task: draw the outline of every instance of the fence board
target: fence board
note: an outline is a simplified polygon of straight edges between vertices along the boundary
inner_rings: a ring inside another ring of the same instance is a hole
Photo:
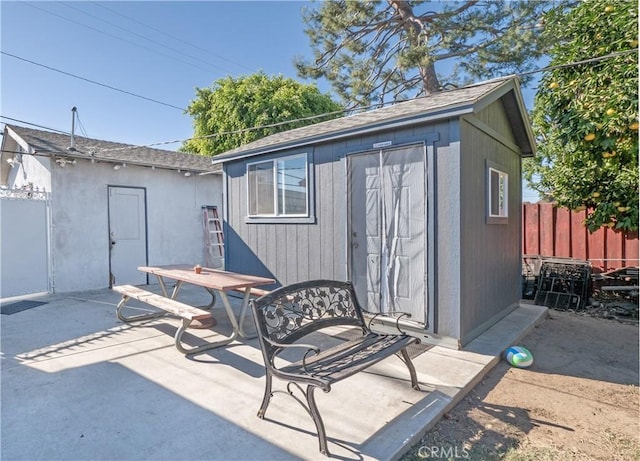
[[[565,257],[571,257],[571,253],[572,231],[570,217],[570,210],[563,208],[554,208],[555,214],[555,218],[554,233],[555,237],[554,241],[555,247],[554,252],[556,256]]]
[[[567,209],[557,207],[551,203],[523,203],[523,230],[522,239],[523,253],[527,255],[538,255],[548,257],[569,257],[590,261],[596,271],[605,271],[622,267],[639,265],[639,252],[638,233],[621,232],[606,228],[602,228],[590,234],[583,224],[587,215],[586,211],[572,212]]]
[[[579,211],[575,212],[571,212],[571,233],[572,237],[571,242],[571,253],[572,257],[583,260],[587,260],[588,256],[587,245],[587,237],[588,231],[583,223],[586,218],[586,211]]]

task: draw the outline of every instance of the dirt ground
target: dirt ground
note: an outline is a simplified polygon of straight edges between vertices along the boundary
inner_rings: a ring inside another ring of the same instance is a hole
[[[554,310],[549,310],[549,317],[520,343],[534,355],[534,363],[529,369],[516,369],[502,361],[451,411],[441,419],[401,461],[428,459],[453,459],[526,461],[553,460],[640,460],[639,325]]]

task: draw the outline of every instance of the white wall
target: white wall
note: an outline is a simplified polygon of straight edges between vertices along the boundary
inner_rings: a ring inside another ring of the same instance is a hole
[[[129,165],[116,171],[112,164],[91,162],[79,159],[76,164],[62,168],[56,164],[52,166],[52,231],[53,283],[55,292],[62,292],[104,288],[109,286],[108,186],[141,187],[146,189],[147,209],[148,263],[153,265],[174,263],[202,264],[204,255],[201,205],[222,205],[222,179],[220,175],[193,176],[187,177],[175,171]]]
[[[39,200],[12,198],[1,198],[0,205],[0,299],[48,291],[47,216],[47,203],[43,200]]]
[[[20,158],[21,162],[9,170],[8,183],[9,188],[21,188],[24,186],[32,185],[39,190],[49,192],[52,190],[51,183],[51,176],[49,171],[50,167],[51,159],[47,157],[23,154],[15,157]]]

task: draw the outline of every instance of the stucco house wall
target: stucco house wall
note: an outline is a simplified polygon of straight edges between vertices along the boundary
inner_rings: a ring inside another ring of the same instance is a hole
[[[4,136],[0,185],[7,189],[16,189],[46,191],[49,199],[47,203],[49,219],[42,222],[49,235],[48,261],[50,292],[64,292],[106,288],[112,283],[110,272],[109,202],[108,196],[109,187],[128,187],[145,191],[146,230],[147,258],[138,264],[204,264],[203,206],[217,206],[222,213],[222,177],[211,165],[210,159],[186,154],[146,149],[135,157],[136,149],[122,144],[113,145],[106,141],[78,139],[77,150],[69,150],[69,136],[18,127],[6,127]],[[102,147],[95,155],[86,152],[85,145]],[[2,260],[2,269],[8,270],[15,265],[10,260]],[[11,225],[18,227],[23,224],[18,219]]]

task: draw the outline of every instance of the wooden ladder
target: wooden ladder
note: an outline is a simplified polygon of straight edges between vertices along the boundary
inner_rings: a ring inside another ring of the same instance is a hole
[[[214,260],[217,252],[220,258],[222,258],[224,254],[224,238],[221,221],[218,214],[217,206],[203,206],[204,245],[205,247],[205,265],[208,267],[216,267]]]

